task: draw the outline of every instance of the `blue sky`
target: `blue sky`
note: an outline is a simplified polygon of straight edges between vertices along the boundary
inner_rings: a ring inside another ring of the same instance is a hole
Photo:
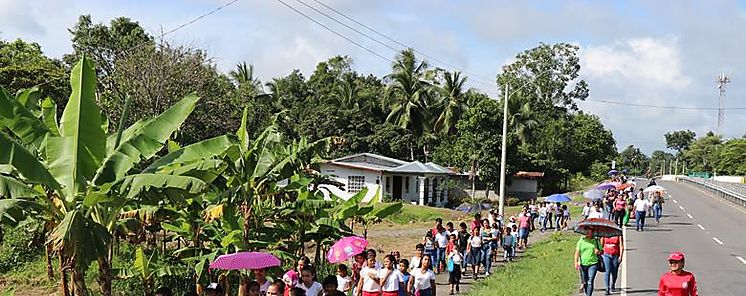
[[[362,1],[318,0],[389,36],[472,75],[470,85],[494,95],[497,91],[493,81],[500,68],[519,52],[540,43],[568,42],[581,46],[582,77],[590,83],[591,100],[596,99],[641,104],[695,107],[712,107],[717,105],[717,93],[714,82],[717,73],[726,72],[733,81],[728,87],[726,107],[746,107],[746,4],[742,1],[446,1]],[[239,0],[237,3],[167,37],[169,42],[203,48],[208,51],[221,71],[228,71],[241,61],[252,63],[263,82],[288,73],[296,68],[309,75],[317,63],[335,55],[347,55],[353,58],[355,70],[363,73],[386,74],[390,68],[389,63],[357,47],[303,18],[274,0]],[[227,2],[222,0],[147,1],[37,0],[0,0],[0,39],[20,38],[40,43],[47,54],[59,57],[71,50],[68,30],[81,14],[91,14],[96,22],[107,22],[113,17],[126,16],[139,21],[152,35],[167,30]],[[588,101],[580,104],[582,109],[600,116],[605,125],[613,132],[621,149],[633,143],[647,153],[665,147],[663,133],[674,130],[691,129],[701,135],[716,127],[716,110],[678,110],[617,106]],[[296,0],[284,1],[387,58],[394,58],[395,52],[353,32],[310,10]],[[726,110],[724,130],[725,137],[739,137],[746,133],[746,110]],[[315,0],[302,0],[311,5],[323,10]],[[432,65],[453,69],[431,60]],[[398,44],[386,42],[397,49]]]

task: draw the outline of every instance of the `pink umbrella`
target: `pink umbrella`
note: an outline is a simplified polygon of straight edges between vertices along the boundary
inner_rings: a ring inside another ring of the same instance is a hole
[[[219,256],[216,260],[210,263],[210,268],[213,269],[233,270],[252,269],[260,269],[282,265],[279,259],[273,255],[268,253],[252,252],[238,252],[236,253],[228,254]]]
[[[329,250],[327,254],[327,260],[331,263],[338,263],[348,259],[353,256],[362,252],[368,244],[366,240],[360,237],[356,236],[351,236],[349,237],[345,237],[336,242]]]

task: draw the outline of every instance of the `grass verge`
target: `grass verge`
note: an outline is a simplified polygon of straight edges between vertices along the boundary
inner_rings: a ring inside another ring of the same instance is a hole
[[[431,207],[407,204],[403,204],[403,207],[401,211],[386,218],[385,220],[397,224],[406,224],[416,222],[433,222],[437,218],[441,218],[445,221],[457,221],[464,218],[465,214],[454,210],[442,208]]]
[[[497,269],[493,275],[475,285],[469,292],[469,296],[506,295],[553,295],[564,296],[569,295],[577,288],[578,280],[578,275],[572,264],[572,253],[578,237],[570,233],[562,232],[552,234],[545,239],[531,246],[519,261],[509,264],[502,268]]]

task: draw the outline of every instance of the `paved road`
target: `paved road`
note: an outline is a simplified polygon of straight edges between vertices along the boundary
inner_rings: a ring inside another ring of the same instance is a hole
[[[620,270],[620,281],[617,285],[625,288],[621,295],[656,295],[658,280],[661,274],[668,270],[667,255],[673,251],[683,251],[686,255],[686,269],[694,272],[699,288],[700,295],[746,295],[746,210],[728,204],[691,185],[675,182],[658,182],[669,190],[670,196],[664,206],[664,215],[660,224],[656,225],[654,219],[648,217],[645,232],[635,232],[634,221],[630,221],[630,227],[626,228],[625,242],[627,249],[622,269],[626,269],[626,280],[624,270]],[[595,285],[599,295],[603,294],[603,274],[598,274]]]

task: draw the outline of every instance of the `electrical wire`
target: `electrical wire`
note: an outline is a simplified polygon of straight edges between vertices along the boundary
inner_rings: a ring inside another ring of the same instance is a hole
[[[411,46],[398,41],[374,29],[335,9],[324,3],[317,0],[313,0],[313,1],[326,8],[364,28],[380,36],[405,48],[411,48],[414,52],[439,63],[445,66],[465,73],[475,78],[483,79],[488,82],[474,80],[474,82],[490,87],[496,87],[491,80],[483,78],[478,75],[468,72],[430,55],[424,53],[415,49]],[[324,12],[302,0],[297,0],[295,1],[314,11],[354,32],[379,44],[396,53],[400,53],[401,49],[392,46],[366,33],[361,31],[338,19]]]
[[[240,0],[231,0],[211,10],[185,22],[173,28],[154,37],[154,39],[163,39],[163,37],[176,32],[205,18],[213,14],[234,4]],[[150,43],[150,40],[146,40],[122,51],[120,53],[125,55],[129,53],[133,50],[137,49],[145,45]],[[38,87],[60,80],[67,79],[63,76],[63,77],[55,79],[48,80],[34,86],[34,87]]]
[[[635,107],[648,108],[665,109],[688,110],[716,110],[721,109],[718,107],[696,107],[674,106],[654,105],[648,104],[644,104],[632,103],[613,101],[598,99],[586,99],[585,102],[593,102],[605,104],[617,105]],[[731,107],[729,108],[722,108],[725,110],[746,110],[746,107]]]

